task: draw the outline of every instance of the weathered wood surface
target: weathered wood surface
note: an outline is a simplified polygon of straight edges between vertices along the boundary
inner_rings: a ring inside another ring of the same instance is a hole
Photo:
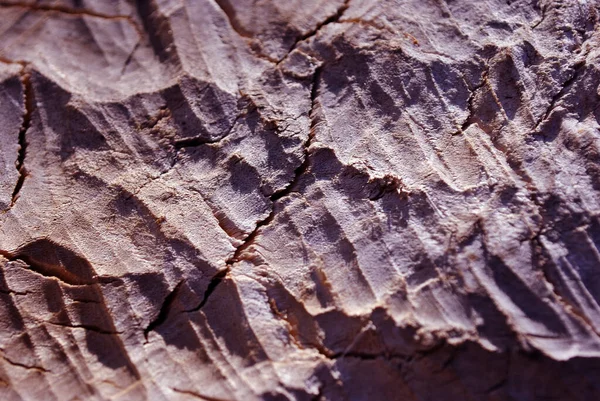
[[[0,1],[0,187],[0,400],[229,400],[600,400],[600,71],[598,1],[376,0],[104,0],[10,1]]]

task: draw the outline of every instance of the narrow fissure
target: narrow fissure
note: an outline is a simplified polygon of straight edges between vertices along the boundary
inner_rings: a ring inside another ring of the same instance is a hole
[[[18,173],[18,178],[11,197],[11,207],[15,204],[19,196],[20,191],[24,183],[27,173],[24,163],[27,153],[27,132],[31,125],[31,120],[34,107],[33,87],[32,86],[30,74],[26,71],[21,78],[24,90],[24,105],[25,111],[23,117],[23,121],[18,136],[18,140],[19,148],[17,158],[15,165]]]
[[[289,195],[297,184],[301,176],[305,174],[309,169],[310,165],[310,155],[309,150],[315,135],[316,127],[320,120],[316,117],[316,113],[319,91],[319,84],[323,67],[321,65],[315,72],[313,76],[310,96],[311,100],[311,107],[309,112],[309,116],[311,121],[307,140],[304,144],[304,159],[298,168],[295,169],[294,176],[290,182],[283,189],[272,194],[270,198],[273,204],[271,211],[265,219],[258,221],[253,231],[249,234],[241,245],[236,248],[233,256],[226,261],[227,268],[219,272],[212,278],[201,302],[198,306],[185,312],[192,312],[200,310],[207,302],[211,295],[230,271],[234,263],[238,262],[243,259],[243,254],[245,250],[253,244],[262,227],[268,226],[273,220],[275,216],[275,203],[285,196]]]
[[[544,114],[537,122],[534,128],[534,131],[537,131],[540,125],[549,118],[550,115],[555,108],[558,102],[564,95],[566,91],[579,77],[582,71],[586,65],[586,60],[584,59],[572,65],[574,69],[572,76],[563,83],[561,89],[557,94],[553,96],[549,105]]]
[[[184,311],[187,312],[194,312],[199,310],[205,306],[208,300],[211,295],[216,289],[230,271],[230,267],[229,264],[227,268],[220,271],[213,276],[205,292],[202,300],[199,305],[191,309]]]
[[[201,136],[194,137],[178,139],[174,140],[173,144],[176,150],[189,147],[195,147],[207,144],[218,143],[223,137],[217,139],[211,140],[213,139],[207,139]]]
[[[323,21],[317,24],[313,29],[306,33],[296,38],[296,39],[290,48],[287,52],[281,59],[277,61],[277,64],[281,63],[296,48],[300,42],[307,40],[314,36],[325,26],[329,24],[338,22],[341,18],[350,5],[350,0],[345,0],[343,4],[339,7],[335,14],[332,15]]]
[[[540,12],[541,14],[540,19],[531,26],[531,29],[534,30],[544,21],[546,17],[546,13],[549,6],[547,4],[543,4],[540,8]],[[538,6],[539,8],[539,3]]]
[[[456,133],[462,133],[468,129],[470,125],[475,123],[473,108],[474,107],[473,103],[478,91],[488,82],[489,66],[489,59],[485,64],[485,69],[482,74],[481,82],[477,86],[470,90],[470,94],[467,100],[467,105],[468,115],[466,119],[461,126],[460,131]]]
[[[144,336],[147,341],[149,333],[154,330],[165,322],[169,314],[173,304],[181,288],[183,281],[180,281],[175,287],[165,298],[162,305],[158,315],[153,321],[149,323],[147,327],[144,330]]]

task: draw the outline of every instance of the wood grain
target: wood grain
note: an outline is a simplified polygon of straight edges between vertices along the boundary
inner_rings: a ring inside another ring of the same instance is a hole
[[[600,59],[599,2],[595,0],[303,0],[104,0],[0,1],[0,391],[1,400],[600,400]]]

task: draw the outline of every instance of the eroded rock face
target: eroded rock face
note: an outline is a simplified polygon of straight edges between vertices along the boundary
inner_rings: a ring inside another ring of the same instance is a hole
[[[0,274],[0,397],[4,400],[185,400],[189,399],[458,400],[591,400],[600,398],[600,141],[600,41],[598,1],[339,0],[331,1],[162,0],[48,1],[2,1],[0,8]]]

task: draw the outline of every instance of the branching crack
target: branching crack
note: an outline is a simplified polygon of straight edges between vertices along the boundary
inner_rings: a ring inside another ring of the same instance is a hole
[[[273,204],[270,214],[264,219],[258,222],[254,230],[249,234],[241,245],[237,247],[233,257],[226,262],[230,266],[234,263],[243,260],[243,254],[246,249],[252,245],[261,228],[270,224],[273,220],[275,216],[275,203],[284,197],[290,194],[297,185],[301,176],[302,176],[310,169],[310,148],[315,136],[316,128],[320,121],[317,117],[317,113],[319,89],[319,84],[323,67],[321,66],[314,72],[311,90],[311,107],[309,114],[311,120],[311,124],[307,139],[303,146],[304,150],[304,158],[301,164],[295,169],[293,178],[284,188],[273,193],[269,198]]]
[[[307,40],[313,37],[325,26],[329,24],[338,22],[342,17],[350,5],[350,0],[345,0],[343,4],[337,9],[335,13],[316,25],[313,29],[309,31],[302,35],[298,36],[292,45],[287,52],[282,58],[277,61],[277,64],[279,64],[288,57],[288,55],[296,49],[299,43]]]
[[[565,94],[569,88],[580,76],[586,65],[586,60],[584,58],[579,61],[573,65],[573,72],[571,76],[563,83],[561,88],[559,92],[554,95],[549,105],[544,114],[537,122],[535,126],[533,131],[537,132],[541,124],[548,119],[553,110],[555,109],[558,102]]]
[[[546,13],[548,8],[548,5],[547,4],[543,4],[540,8],[541,14],[540,19],[534,23],[531,27],[532,30],[534,30],[544,21],[546,17]]]
[[[208,287],[200,304],[196,307],[185,312],[194,312],[200,310],[207,302],[210,296],[230,271],[234,263],[244,260],[244,251],[253,244],[262,227],[268,226],[273,220],[275,216],[275,203],[284,197],[290,194],[297,184],[301,176],[309,170],[310,164],[310,147],[315,135],[316,127],[320,120],[317,116],[317,111],[320,79],[323,66],[321,66],[314,72],[311,90],[311,108],[309,112],[311,120],[311,124],[307,140],[304,144],[304,159],[300,165],[295,171],[292,179],[283,189],[272,194],[270,198],[273,204],[271,211],[266,218],[257,222],[254,229],[236,249],[232,257],[226,261],[227,268],[219,272],[212,278]]]
[[[472,89],[470,89],[470,94],[467,100],[467,105],[468,115],[461,127],[459,131],[454,134],[456,135],[465,132],[471,125],[475,123],[474,110],[474,105],[473,103],[478,92],[480,90],[488,83],[489,67],[489,60],[486,60],[485,64],[485,68],[482,74],[481,81]]]
[[[27,152],[27,132],[31,125],[31,120],[34,107],[34,103],[33,88],[30,75],[28,72],[24,72],[21,77],[24,90],[24,110],[23,121],[19,131],[18,138],[19,149],[15,165],[18,173],[18,178],[12,194],[10,207],[14,206],[19,196],[20,191],[24,183],[27,173],[24,163]]]
[[[286,187],[272,194],[270,198],[271,202],[275,202],[291,193],[291,191],[295,188],[300,177],[308,171],[310,163],[310,155],[309,150],[315,135],[316,127],[320,120],[316,118],[319,90],[319,84],[322,70],[322,66],[317,68],[313,76],[313,80],[311,90],[311,108],[309,112],[309,116],[311,120],[311,126],[309,131],[307,140],[304,145],[304,158],[302,163],[295,169],[293,178]]]

